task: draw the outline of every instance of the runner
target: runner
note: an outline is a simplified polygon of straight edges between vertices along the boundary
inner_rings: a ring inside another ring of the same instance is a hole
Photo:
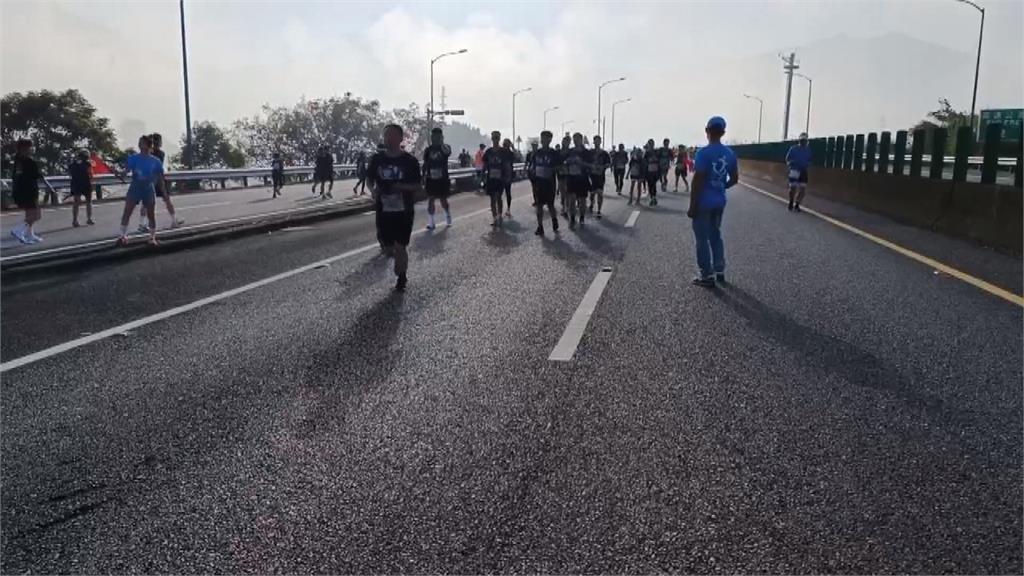
[[[75,159],[69,166],[68,171],[70,178],[70,191],[73,198],[72,215],[72,226],[78,228],[80,225],[78,216],[81,202],[84,196],[86,209],[87,225],[93,225],[92,212],[93,173],[91,157],[89,150],[80,150]]]
[[[184,224],[184,220],[175,218],[175,209],[170,197],[170,189],[166,182],[166,169],[161,177],[164,179],[163,186],[159,187],[156,192],[157,196],[163,199],[167,211],[171,221],[171,228],[176,228]],[[154,133],[149,136],[152,142],[152,148],[150,154],[159,160],[162,165],[166,167],[165,153],[162,149],[162,136],[158,133]],[[141,206],[139,215],[140,219],[139,232],[144,233],[149,230],[142,221],[147,215],[145,206]]]
[[[468,152],[464,147],[458,157],[460,168],[466,168],[470,167],[472,162],[472,158]]]
[[[377,153],[371,160],[367,171],[367,175],[378,216],[378,236],[386,255],[395,258],[394,269],[397,279],[395,290],[401,292],[405,290],[407,283],[408,255],[407,249],[413,228],[415,196],[421,188],[420,164],[412,155],[402,150],[401,146],[404,136],[403,128],[394,124],[389,124],[384,129],[385,151]]]
[[[649,139],[645,147],[644,162],[645,178],[649,199],[649,207],[657,206],[657,186],[662,177],[661,162],[661,151],[655,147],[654,139]]]
[[[353,189],[353,194],[360,196],[365,195],[366,189],[366,180],[367,164],[365,152],[360,151],[357,157],[356,166],[356,172],[357,182]]]
[[[315,161],[314,175],[312,193],[316,195],[316,185],[320,183],[320,199],[334,198],[332,194],[334,177],[333,170],[333,164],[334,160],[329,148],[326,144],[319,148]],[[327,189],[325,193],[325,184],[330,183]]]
[[[505,158],[511,152],[500,145],[501,135],[499,131],[493,131],[491,135],[492,141],[492,147],[488,148],[483,155],[482,160],[485,171],[485,190],[489,194],[493,221],[491,226],[498,226],[502,224],[502,193],[505,187],[505,165],[511,162]]]
[[[503,167],[504,189],[507,205],[505,216],[511,218],[511,189],[513,178],[513,171],[515,159],[515,153],[513,149],[511,140],[506,138],[503,142],[503,147],[506,151]]]
[[[486,176],[484,172],[484,163],[483,159],[486,149],[485,144],[481,143],[474,159],[474,166],[477,170],[477,174],[481,187],[485,187],[486,183]]]
[[[658,149],[658,157],[660,174],[660,178],[662,186],[662,192],[667,192],[667,175],[672,162],[673,151],[670,145],[670,139],[666,138],[663,141],[663,146]]]
[[[591,152],[593,165],[590,177],[591,183],[590,200],[588,209],[590,213],[594,213],[595,197],[597,202],[597,207],[596,218],[601,220],[602,216],[601,212],[603,205],[604,188],[606,176],[606,171],[611,162],[610,154],[601,148],[602,139],[598,134],[593,137],[594,148]]]
[[[676,153],[675,176],[675,183],[674,192],[678,194],[678,184],[681,177],[683,181],[687,192],[689,192],[689,183],[687,179],[688,173],[688,166],[689,160],[685,145],[680,144]]]
[[[789,211],[801,212],[800,205],[805,195],[808,178],[808,171],[812,157],[811,150],[808,145],[808,133],[801,133],[799,137],[799,144],[791,147],[787,152],[786,161],[788,167],[789,191]]]
[[[568,219],[567,205],[571,204],[566,184],[567,168],[565,164],[566,153],[569,151],[572,140],[568,133],[563,138],[558,150],[561,156],[561,161],[556,169],[557,191],[561,205],[561,216]]]
[[[629,163],[629,155],[625,150],[624,144],[620,143],[617,150],[612,155],[612,162],[613,174],[617,195],[621,196],[624,185],[624,179],[627,166]]]
[[[442,128],[436,127],[431,130],[431,145],[424,150],[423,168],[425,187],[428,198],[428,230],[435,230],[435,200],[439,200],[445,214],[446,226],[451,226],[452,222],[448,200],[451,183],[449,177],[448,161],[451,154],[451,147],[444,143]]]
[[[121,222],[120,235],[116,243],[122,246],[128,243],[127,233],[128,223],[136,205],[142,204],[145,208],[149,223],[148,231],[150,235],[149,244],[153,246],[157,246],[156,231],[155,206],[156,189],[164,187],[164,170],[162,162],[150,153],[153,141],[151,136],[143,135],[138,141],[139,152],[128,157],[125,168],[132,173],[132,180],[125,198],[125,205]]]
[[[727,124],[723,118],[716,116],[708,120],[706,131],[709,145],[698,151],[695,162],[695,172],[688,214],[691,219],[696,242],[696,257],[700,274],[692,281],[695,285],[713,288],[717,283],[725,283],[725,268],[724,247],[720,229],[726,201],[726,191],[738,182],[738,170],[736,158],[732,150],[720,143]]]
[[[11,235],[24,244],[34,244],[42,241],[42,238],[36,235],[33,230],[33,225],[41,219],[41,210],[39,206],[39,188],[38,183],[41,178],[48,190],[53,190],[49,184],[42,175],[38,165],[32,157],[33,149],[32,140],[22,139],[16,142],[16,155],[13,162],[12,173],[12,198],[16,205],[23,210],[25,215],[23,223],[11,230]]]
[[[562,161],[562,157],[560,153],[550,147],[553,135],[550,131],[544,130],[541,134],[541,147],[530,153],[531,178],[534,196],[538,226],[535,233],[539,236],[544,236],[543,216],[544,206],[548,207],[553,230],[556,234],[559,229],[558,219],[554,203],[556,191],[556,171]]]
[[[282,194],[281,190],[282,190],[284,183],[284,164],[279,152],[273,152],[271,161],[272,181],[272,198],[276,198]]]
[[[586,149],[583,142],[583,135],[578,132],[572,136],[573,147],[565,152],[565,162],[567,174],[566,187],[569,196],[568,203],[570,219],[570,229],[575,229],[577,214],[579,212],[579,221],[581,228],[584,224],[587,197],[592,187],[590,177],[593,158],[591,151]]]
[[[639,149],[634,147],[631,153],[631,157],[629,163],[629,170],[631,185],[629,193],[629,198],[628,205],[634,204],[633,194],[636,189],[636,198],[635,203],[639,204],[642,196],[644,181],[644,168],[642,155]]]
[[[528,176],[532,183],[534,175],[533,156],[536,152],[538,148],[538,143],[535,141],[531,141],[529,150],[525,158],[525,166]],[[535,207],[537,206],[536,194],[534,194],[535,197],[532,206]]]

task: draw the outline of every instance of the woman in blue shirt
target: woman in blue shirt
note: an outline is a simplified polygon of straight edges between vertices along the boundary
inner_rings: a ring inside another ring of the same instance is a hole
[[[812,157],[811,150],[808,145],[808,133],[801,133],[799,137],[799,144],[791,147],[787,152],[786,161],[788,169],[789,191],[789,204],[788,209],[792,211],[801,212],[800,205],[805,195],[808,178],[808,170]]]
[[[151,154],[152,142],[151,136],[145,135],[138,140],[139,152],[130,156],[126,162],[126,167],[132,177],[125,199],[125,206],[121,222],[120,234],[116,244],[122,246],[128,244],[127,231],[130,218],[136,206],[141,203],[145,208],[149,223],[149,245],[157,246],[156,233],[156,224],[154,208],[157,188],[163,192],[163,175],[164,171],[162,162]]]

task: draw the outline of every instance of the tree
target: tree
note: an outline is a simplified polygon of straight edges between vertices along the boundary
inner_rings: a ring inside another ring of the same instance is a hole
[[[955,110],[947,98],[939,98],[939,109],[927,113],[925,119],[919,122],[912,127],[911,131],[922,129],[926,130],[925,141],[925,147],[930,151],[932,130],[939,128],[945,128],[950,132],[946,144],[946,152],[951,155],[955,149],[956,129],[962,126],[973,126],[972,118],[968,112]]]
[[[182,135],[180,143],[181,151],[173,156],[172,160],[175,164],[184,165],[184,160],[190,150],[193,168],[240,168],[245,166],[246,160],[245,156],[240,149],[231,142],[227,134],[214,122],[203,121],[194,123],[192,131],[192,149],[187,144],[186,136]]]
[[[10,93],[5,95],[0,102],[0,141],[5,152],[12,153],[15,142],[19,139],[26,138],[34,142],[37,158],[44,172],[52,174],[63,173],[79,149],[88,149],[102,155],[113,155],[118,151],[116,135],[107,118],[98,116],[95,108],[77,89],[70,89],[63,92],[55,92],[48,90]]]

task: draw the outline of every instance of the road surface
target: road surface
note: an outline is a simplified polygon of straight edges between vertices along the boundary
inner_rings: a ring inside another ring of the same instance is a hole
[[[724,223],[729,285],[713,291],[692,286],[693,248],[684,196],[665,195],[659,207],[634,209],[612,193],[601,221],[589,220],[584,230],[537,238],[525,183],[515,185],[514,219],[501,231],[490,228],[486,199],[475,193],[454,197],[455,226],[413,236],[408,292],[395,294],[389,262],[376,252],[372,216],[361,215],[54,275],[5,276],[2,290],[2,572],[235,572],[824,573],[1018,573],[1022,572],[1022,307],[809,214],[789,214],[781,203],[742,185],[732,190]],[[571,360],[548,359],[566,337]],[[1019,266],[1019,259],[984,254],[993,265]],[[958,256],[967,259],[981,250],[964,244]],[[908,239],[928,246],[929,232]]]

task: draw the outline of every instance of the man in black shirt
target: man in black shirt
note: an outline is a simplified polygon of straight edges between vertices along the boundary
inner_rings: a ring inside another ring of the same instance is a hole
[[[590,213],[594,213],[595,198],[597,206],[596,218],[601,219],[601,210],[603,206],[603,191],[605,183],[605,175],[607,167],[611,164],[611,159],[609,154],[601,148],[602,139],[598,134],[593,137],[594,149],[592,150],[593,164],[591,175],[591,186],[589,209]]]
[[[663,146],[658,149],[659,168],[661,176],[662,192],[667,192],[667,177],[672,160],[673,152],[670,146],[670,139],[666,138],[663,141]]]
[[[29,244],[35,244],[43,240],[33,232],[33,224],[41,219],[41,211],[38,205],[38,200],[39,191],[38,182],[41,178],[48,189],[53,190],[43,177],[37,163],[32,157],[32,141],[25,139],[16,141],[16,155],[13,162],[11,175],[12,193],[12,198],[17,206],[24,210],[25,216],[24,222],[11,230],[11,235],[22,243]]]
[[[470,167],[472,162],[472,158],[468,152],[464,147],[459,156],[459,164],[461,168],[466,168]]]
[[[334,178],[333,169],[333,164],[334,160],[329,147],[325,145],[319,148],[315,161],[314,178],[312,193],[316,194],[316,184],[320,183],[320,195],[321,199],[332,198],[333,182]],[[330,182],[326,192],[325,191],[325,183]]]
[[[407,250],[413,227],[415,197],[421,186],[420,164],[412,155],[402,150],[401,146],[404,135],[403,129],[399,125],[391,124],[384,128],[385,150],[373,156],[367,170],[367,177],[375,203],[377,214],[378,237],[387,255],[395,258],[394,270],[397,277],[396,291],[404,291],[407,283],[408,255]]]
[[[561,164],[562,158],[560,153],[550,147],[553,134],[546,130],[541,133],[541,147],[530,152],[528,159],[536,209],[538,225],[536,235],[544,236],[543,217],[544,206],[548,207],[553,229],[557,234],[559,226],[556,210],[554,205],[556,190],[556,171]]]
[[[624,145],[620,143],[618,149],[612,153],[611,158],[616,191],[618,195],[622,195],[622,191],[624,186],[624,179],[627,166],[629,162],[629,156],[625,150]]]
[[[89,150],[80,150],[76,155],[75,160],[69,165],[68,170],[70,178],[70,191],[73,198],[72,215],[72,227],[80,227],[79,218],[80,205],[84,196],[86,208],[87,224],[93,226],[92,212],[93,170]]]
[[[646,146],[646,150],[643,158],[645,174],[649,198],[649,206],[657,206],[657,186],[661,178],[662,173],[660,168],[661,164],[659,151],[655,146],[654,139],[649,139]]]
[[[432,231],[435,227],[435,199],[439,201],[445,212],[446,225],[451,226],[452,222],[448,200],[450,185],[448,162],[451,152],[451,148],[443,142],[443,133],[441,127],[434,127],[431,132],[431,145],[424,150],[423,163],[423,173],[426,191],[428,198],[428,222],[427,229]]]
[[[367,164],[365,152],[360,151],[357,157],[356,164],[356,174],[357,182],[353,189],[354,195],[364,195],[366,188],[366,180]]]
[[[501,135],[499,131],[491,132],[492,146],[485,151],[482,158],[485,181],[485,189],[490,198],[491,210],[493,219],[492,226],[499,226],[502,222],[502,193],[505,187],[505,172],[506,164],[510,164],[508,157],[511,153],[501,146]]]
[[[513,177],[513,165],[516,160],[515,153],[513,149],[511,140],[506,138],[503,142],[503,147],[506,152],[503,165],[504,190],[507,203],[507,207],[505,213],[506,217],[511,217],[510,211],[511,205],[511,188]]]
[[[272,191],[272,198],[276,198],[282,194],[281,190],[282,190],[284,183],[284,164],[279,152],[273,152],[271,161]]]
[[[567,132],[556,151],[558,151],[562,160],[559,165],[556,171],[557,179],[557,189],[560,200],[562,217],[568,218],[568,204],[571,204],[575,199],[570,197],[566,185],[566,167],[564,163],[565,155],[571,147],[571,138]]]
[[[577,210],[579,214],[579,224],[583,227],[587,198],[592,186],[590,178],[593,162],[592,152],[584,147],[582,134],[578,132],[573,135],[573,147],[564,152],[564,161],[567,173],[566,186],[569,197],[568,202],[570,221],[570,229],[575,229]]]

